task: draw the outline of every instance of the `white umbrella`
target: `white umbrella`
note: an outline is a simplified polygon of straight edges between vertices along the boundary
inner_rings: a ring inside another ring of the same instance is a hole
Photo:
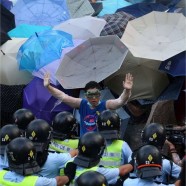
[[[129,49],[134,56],[137,57],[152,59],[159,60],[163,61],[185,50],[186,50],[186,17],[179,13],[175,13],[159,12],[154,11],[141,17],[128,22],[127,26],[123,35],[121,39],[122,41]]]
[[[107,22],[103,19],[98,18],[90,16],[84,16],[84,17],[72,19],[70,19],[52,28],[55,30],[59,30],[64,31],[70,33],[73,37],[75,39],[80,39],[87,40],[87,39],[100,36],[100,34],[106,23]]]
[[[95,81],[99,82],[118,70],[121,66],[126,55],[128,50],[124,44],[120,40],[118,37],[113,35],[114,36],[104,36],[100,37],[92,38],[84,42],[69,52],[65,54],[65,55],[56,73],[56,77],[59,82],[64,88],[69,89],[78,88],[82,88],[90,81]]]
[[[32,76],[29,72],[23,71],[19,71],[19,69],[18,64],[16,59],[17,53],[22,44],[28,39],[22,38],[12,38],[12,40],[9,40],[0,47],[0,70],[0,84],[9,85],[16,85],[27,84],[31,81],[32,77]]]

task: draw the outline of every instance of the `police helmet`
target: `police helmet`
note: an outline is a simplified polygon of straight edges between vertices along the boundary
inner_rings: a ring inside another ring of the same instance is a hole
[[[50,126],[45,120],[41,119],[36,119],[32,121],[31,121],[27,127],[26,132],[26,137],[31,140],[34,144],[38,153],[38,151],[42,151],[45,149],[43,148],[48,148],[49,143],[51,138],[51,128]]]
[[[75,118],[72,113],[65,111],[58,113],[55,117],[52,124],[53,130],[52,135],[53,133],[53,138],[56,139],[63,140],[67,139],[72,138],[72,136],[76,134],[77,123]]]
[[[35,119],[35,117],[33,113],[29,110],[24,108],[20,109],[14,112],[13,117],[13,119],[16,125],[17,123],[18,127],[19,128],[23,130],[25,130],[26,129],[28,124],[33,120]]]
[[[75,186],[108,186],[108,183],[105,177],[100,173],[96,171],[89,171],[82,173],[75,181]]]
[[[87,167],[89,167],[97,165],[99,162],[101,157],[102,157],[105,147],[105,140],[101,134],[97,132],[87,132],[89,133],[85,133],[79,140],[78,146],[78,150],[79,152],[77,157],[75,158],[74,163],[75,163],[80,166]]]
[[[162,124],[156,123],[151,123],[147,125],[146,125],[142,132],[142,140],[145,144],[149,144],[154,145],[159,148],[162,148],[165,142],[166,138],[166,133],[165,129]]]
[[[19,137],[14,139],[7,145],[7,149],[6,150],[8,159],[9,167],[10,170],[22,175],[30,175],[40,171],[40,167],[38,165],[36,161],[36,150],[33,143],[28,139],[24,137]]]
[[[146,146],[142,146],[138,151],[136,157],[137,169],[137,173],[138,177],[143,178],[141,179],[150,178],[154,178],[152,177],[160,176],[161,174],[162,161],[162,157],[160,152],[157,147],[156,147],[153,145],[144,145]]]
[[[115,112],[110,110],[106,110],[104,111],[98,116],[97,120],[97,124],[99,132],[102,134],[105,139],[118,139],[119,137],[120,125],[121,121],[119,115]]]
[[[0,129],[0,155],[3,155],[5,151],[6,146],[9,142],[15,138],[19,137],[21,136],[21,132],[17,126],[12,124],[8,124],[4,126]]]

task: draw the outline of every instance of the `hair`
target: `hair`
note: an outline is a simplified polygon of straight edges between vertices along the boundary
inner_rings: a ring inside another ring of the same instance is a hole
[[[91,81],[86,84],[84,90],[85,88],[85,92],[87,92],[88,89],[98,88],[96,89],[101,90],[101,86],[99,85],[100,84],[94,81]]]

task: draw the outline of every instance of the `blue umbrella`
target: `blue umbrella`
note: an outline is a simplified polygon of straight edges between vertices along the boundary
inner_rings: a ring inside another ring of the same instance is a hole
[[[160,64],[159,70],[161,70],[173,76],[173,77],[178,76],[186,76],[186,51],[184,51],[179,54],[172,57],[164,61]]]
[[[14,6],[13,5],[12,1],[6,0],[0,0],[0,3],[9,10],[12,10],[10,9]]]
[[[116,11],[117,12],[118,12],[122,11],[130,14],[137,18],[149,13],[153,11],[159,11],[163,12],[169,9],[165,6],[159,3],[137,3],[135,4],[121,8]]]
[[[37,33],[45,30],[50,30],[53,28],[49,26],[30,25],[28,24],[22,24],[20,25],[19,25],[15,28],[9,31],[8,34],[11,37],[26,38],[28,38],[37,32]]]
[[[53,26],[65,21],[70,18],[69,12],[65,0],[19,0],[11,10],[15,15],[16,25],[22,24],[24,23],[36,25],[51,26]]]
[[[37,33],[29,38],[20,48],[17,55],[17,58],[20,70],[27,70],[31,72],[34,70],[39,70],[39,69],[55,60],[60,58],[62,50],[67,47],[73,46],[72,35],[69,34],[62,31],[52,30],[48,30],[43,32]]]

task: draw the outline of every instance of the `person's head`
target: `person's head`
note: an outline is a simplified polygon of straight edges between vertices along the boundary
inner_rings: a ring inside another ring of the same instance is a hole
[[[63,140],[73,138],[74,135],[76,135],[77,123],[76,119],[75,118],[72,113],[65,111],[58,113],[54,118],[52,124],[53,129],[52,134],[53,138],[56,139]]]
[[[165,142],[166,138],[166,133],[165,129],[162,124],[156,123],[151,123],[147,125],[146,125],[142,132],[142,142],[146,144],[149,144],[154,145],[160,149],[162,148]]]
[[[40,166],[42,166],[45,162],[48,156],[48,149],[51,138],[51,128],[50,126],[45,120],[41,119],[36,119],[29,123],[29,124],[26,130],[26,137],[31,140],[34,144],[37,152],[37,161]]]
[[[18,110],[14,112],[13,117],[13,121],[14,119],[15,124],[17,124],[18,128],[23,129],[21,130],[25,130],[26,129],[28,124],[33,120],[35,119],[35,117],[33,113],[28,109],[22,108],[23,109],[18,109]]]
[[[101,94],[101,88],[99,84],[100,83],[98,83],[94,81],[90,81],[90,82],[86,84],[84,89],[85,91],[85,96],[90,104],[91,104],[92,107],[94,107],[98,105],[100,100]]]
[[[4,154],[6,147],[9,143],[11,141],[15,138],[20,137],[21,137],[21,132],[17,126],[12,124],[8,124],[4,126],[0,129],[0,155],[4,155]]]
[[[97,132],[90,132],[86,133],[79,139],[78,148],[79,153],[78,154],[74,161],[74,163],[75,163],[80,166],[88,168],[86,167],[89,167],[96,166],[99,162],[101,157],[102,157],[106,144],[105,145],[105,140],[102,135]]]
[[[75,186],[108,186],[108,183],[105,177],[100,173],[96,171],[89,171],[82,173],[75,181]]]
[[[100,133],[105,139],[119,139],[120,136],[119,136],[121,120],[119,116],[116,112],[110,110],[106,110],[102,112],[101,113],[98,117],[97,120],[97,126]]]
[[[8,159],[9,167],[10,170],[15,172],[24,176],[29,175],[31,175],[40,171],[40,167],[38,165],[36,161],[36,150],[33,143],[28,139],[24,137],[19,137],[14,139],[7,145],[7,149],[6,150]]]
[[[144,145],[146,146],[142,146],[138,151],[136,156],[137,170],[137,176],[140,178],[145,179],[154,178],[161,175],[162,159],[161,153],[158,149],[158,148],[153,145]]]

